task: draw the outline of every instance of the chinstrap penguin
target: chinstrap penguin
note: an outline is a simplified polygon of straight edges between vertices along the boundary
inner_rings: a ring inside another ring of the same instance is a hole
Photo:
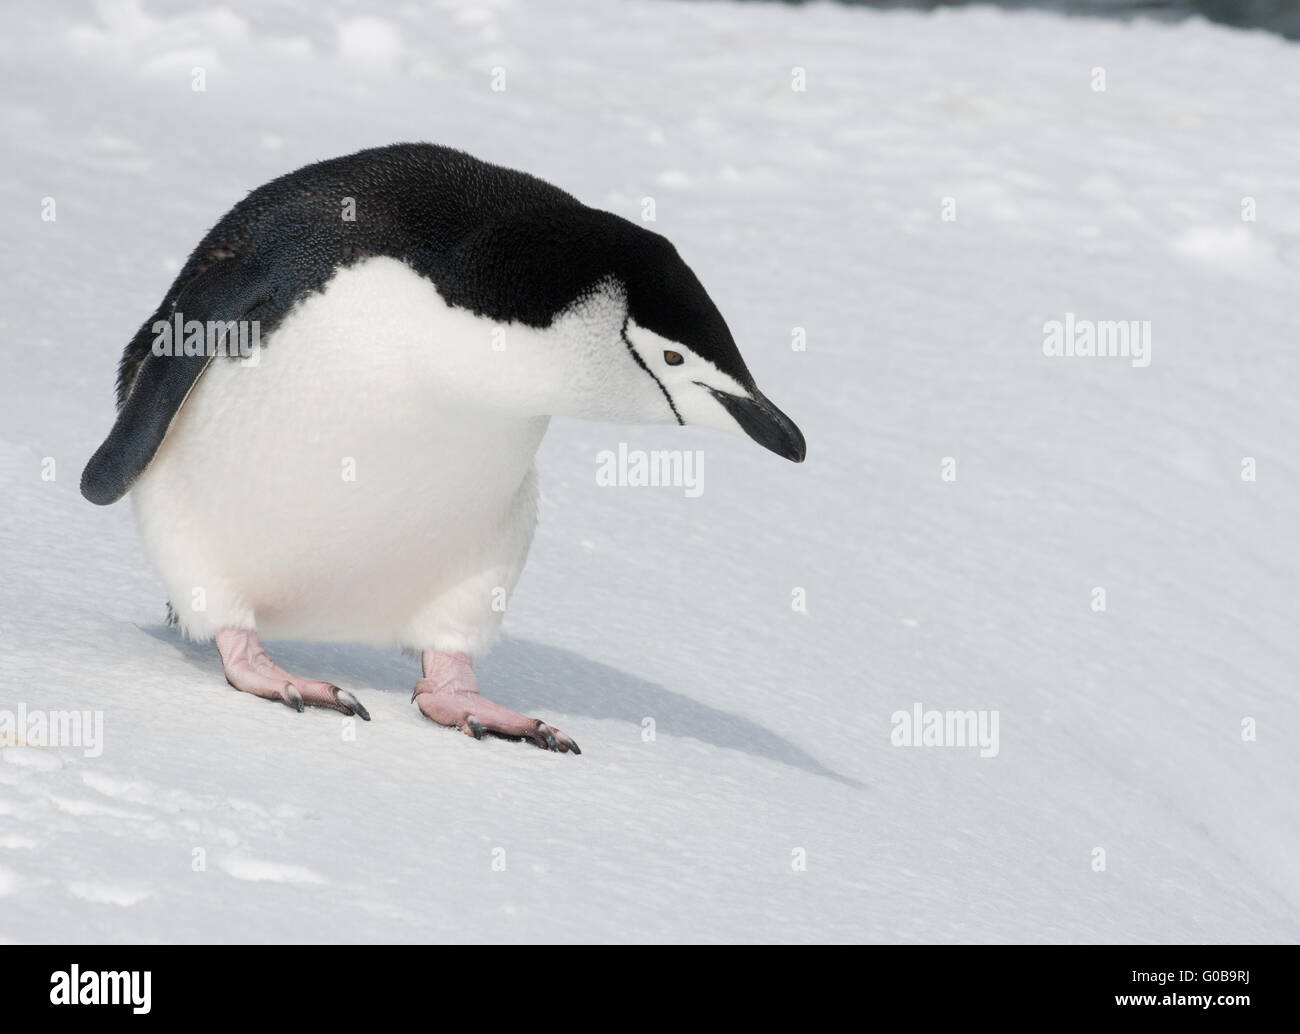
[[[632,423],[694,423],[743,434],[789,460],[803,461],[806,443],[797,427],[758,390],[716,306],[668,240],[633,222],[586,205],[542,180],[430,144],[398,144],[314,164],[267,183],[235,206],[196,247],[159,306],[127,346],[119,366],[116,423],[82,473],[83,496],[102,506],[131,493],[145,550],[165,583],[173,622],[193,640],[216,640],[227,680],[237,689],[296,707],[319,706],[370,718],[352,692],[289,673],[269,659],[260,638],[366,642],[408,648],[423,659],[413,698],[426,717],[480,738],[485,732],[579,754],[571,737],[481,697],[472,664],[497,638],[503,607],[525,563],[537,518],[535,455],[552,416]],[[160,348],[163,326],[218,328],[214,336]],[[258,346],[241,354],[228,346],[250,325],[257,328]]]

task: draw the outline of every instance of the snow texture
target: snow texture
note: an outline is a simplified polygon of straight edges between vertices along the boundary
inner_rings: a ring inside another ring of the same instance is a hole
[[[0,750],[0,939],[15,941],[1293,941],[1300,936],[1300,709],[1296,689],[1300,212],[1299,45],[1204,23],[1108,22],[978,8],[925,14],[818,5],[447,2],[380,9],[289,1],[205,7],[132,2],[10,5],[0,46],[4,250],[0,257],[0,709],[102,711],[102,754],[11,739]],[[480,669],[485,693],[569,731],[585,749],[580,759],[438,729],[408,701],[417,668],[403,656],[350,645],[272,644],[282,666],[356,691],[375,719],[354,729],[332,712],[297,713],[228,688],[214,647],[185,644],[164,622],[162,585],[145,563],[128,504],[96,509],[78,495],[79,470],[109,428],[116,357],[203,232],[250,188],[310,161],[407,138],[435,140],[540,175],[594,204],[639,220],[645,200],[727,317],[760,386],[803,427],[810,455],[802,467],[712,431],[556,422],[542,448],[542,525],[498,648]],[[704,489],[598,486],[597,453],[619,446],[704,450]],[[1044,355],[1045,323],[1074,319],[1151,321],[1151,363]],[[924,708],[998,712],[999,750],[892,745],[893,715]]]

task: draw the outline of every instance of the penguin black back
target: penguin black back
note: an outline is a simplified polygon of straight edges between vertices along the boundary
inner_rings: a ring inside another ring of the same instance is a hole
[[[180,271],[154,315],[147,319],[125,350],[119,369],[117,396],[119,408],[128,396],[139,366],[150,353],[155,321],[170,319],[188,290],[206,273],[234,260],[256,260],[268,283],[259,318],[263,335],[271,331],[299,296],[322,288],[339,266],[380,254],[400,259],[440,286],[457,278],[450,275],[456,244],[485,225],[532,209],[583,209],[573,196],[529,174],[486,163],[466,153],[439,145],[400,143],[311,164],[262,185],[233,207],[205,236]],[[344,219],[343,203],[349,197],[355,204],[354,218]],[[538,299],[530,311],[542,311],[547,303]],[[200,311],[191,311],[185,318],[206,319]]]

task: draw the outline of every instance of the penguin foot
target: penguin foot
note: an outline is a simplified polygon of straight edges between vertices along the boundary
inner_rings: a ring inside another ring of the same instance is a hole
[[[424,677],[416,683],[412,696],[422,713],[437,724],[458,729],[479,740],[486,734],[506,739],[530,742],[543,749],[563,753],[582,754],[573,738],[537,719],[527,717],[481,696],[470,658],[464,654],[425,651],[422,658]]]
[[[308,706],[328,708],[349,716],[356,716],[366,721],[371,720],[368,711],[352,693],[329,683],[308,680],[292,675],[277,665],[269,658],[255,630],[224,628],[218,632],[216,639],[228,683],[238,690],[268,699],[276,699],[300,712]]]

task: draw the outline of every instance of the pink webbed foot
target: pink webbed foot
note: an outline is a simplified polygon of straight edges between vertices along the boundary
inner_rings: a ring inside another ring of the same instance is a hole
[[[559,730],[535,718],[529,718],[480,696],[470,657],[464,654],[426,651],[422,659],[424,676],[415,686],[412,697],[424,715],[440,725],[457,728],[480,740],[485,733],[508,739],[529,741],[546,750],[582,754],[576,742]]]
[[[218,633],[216,639],[227,680],[235,689],[268,699],[276,699],[301,712],[308,706],[328,708],[349,716],[357,716],[366,721],[371,720],[368,711],[352,693],[329,683],[303,679],[282,669],[270,659],[254,630],[223,628]]]

